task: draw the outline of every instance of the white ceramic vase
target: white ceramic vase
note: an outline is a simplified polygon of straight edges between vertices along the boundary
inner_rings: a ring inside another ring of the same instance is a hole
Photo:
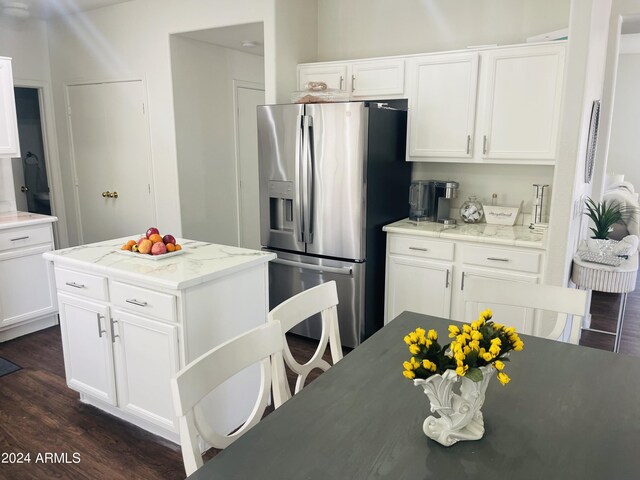
[[[486,389],[489,382],[496,372],[495,368],[491,366],[480,367],[484,377],[480,382],[475,382],[465,377],[459,377],[454,370],[448,370],[441,375],[434,375],[426,379],[414,379],[414,384],[423,388],[431,403],[431,412],[435,414],[427,418],[423,424],[423,431],[430,438],[445,446],[450,446],[462,440],[478,440],[484,435],[484,424],[481,409],[484,402]]]

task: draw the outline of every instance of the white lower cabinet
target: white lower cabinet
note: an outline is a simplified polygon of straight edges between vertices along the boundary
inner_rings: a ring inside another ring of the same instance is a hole
[[[98,399],[111,405],[117,405],[115,374],[113,363],[113,341],[110,325],[109,308],[105,305],[61,293],[58,295],[66,376],[69,387]]]
[[[13,228],[0,231],[0,341],[4,341],[57,324],[57,306],[54,288],[53,271],[50,265],[42,258],[42,253],[53,250],[53,240],[51,224]]]
[[[409,311],[467,322],[473,321],[481,311],[491,307],[496,321],[513,326],[521,333],[536,333],[536,311],[515,307],[464,303],[464,281],[474,277],[529,283],[539,283],[541,278],[544,252],[540,250],[517,247],[506,247],[453,240],[433,239],[395,233],[387,233],[387,248],[385,314],[385,325],[404,311]]]
[[[171,399],[170,380],[179,369],[178,345],[178,326],[151,320],[120,310],[114,310],[112,314],[114,345],[115,372],[119,407],[135,415],[143,417],[147,420],[162,427],[173,428],[173,408]]]
[[[444,264],[392,255],[388,259],[387,267],[388,271],[385,323],[396,317],[405,310],[423,313],[439,317],[449,318],[450,312],[451,295],[450,280],[452,265]]]

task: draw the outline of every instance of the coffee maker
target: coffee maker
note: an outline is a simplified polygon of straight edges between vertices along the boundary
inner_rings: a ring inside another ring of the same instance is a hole
[[[434,221],[448,225],[455,224],[457,220],[450,218],[451,199],[456,198],[459,185],[456,181],[418,180],[412,182],[409,194],[409,203],[410,207],[409,218],[415,221]]]

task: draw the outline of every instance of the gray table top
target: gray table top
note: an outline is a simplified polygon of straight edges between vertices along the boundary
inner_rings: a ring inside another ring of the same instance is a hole
[[[624,355],[522,335],[525,350],[512,353],[507,369],[512,381],[504,387],[494,380],[488,387],[483,411],[486,431],[482,440],[461,442],[447,448],[426,437],[422,431],[422,423],[429,414],[429,400],[421,389],[402,376],[402,363],[409,355],[403,340],[404,335],[417,327],[435,328],[443,341],[451,321],[404,312],[233,444],[193,474],[189,479],[350,479],[428,479],[452,478],[505,479],[638,479],[640,467],[640,359]]]

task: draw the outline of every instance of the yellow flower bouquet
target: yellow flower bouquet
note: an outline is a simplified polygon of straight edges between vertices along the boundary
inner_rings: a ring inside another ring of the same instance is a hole
[[[447,370],[454,370],[457,375],[478,382],[484,378],[481,367],[490,365],[498,372],[497,377],[502,385],[506,385],[511,379],[504,371],[505,363],[510,360],[505,356],[511,351],[523,350],[524,344],[513,327],[507,327],[492,320],[492,310],[486,309],[472,324],[463,324],[461,328],[454,325],[449,326],[449,336],[453,340],[442,348],[438,342],[438,334],[433,330],[426,331],[420,327],[403,337],[412,357],[403,363],[405,377],[409,379],[426,379],[433,375],[442,374]]]

